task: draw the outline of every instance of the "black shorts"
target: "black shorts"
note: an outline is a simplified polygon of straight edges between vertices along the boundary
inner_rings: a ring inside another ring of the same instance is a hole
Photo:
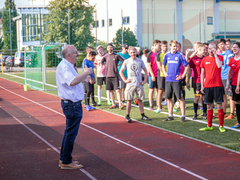
[[[167,78],[163,77],[158,77],[158,82],[157,80],[158,85],[158,89],[162,89],[165,90],[165,79]]]
[[[193,86],[194,90],[194,94],[195,96],[199,96],[201,93],[202,95],[201,90],[201,83],[194,83]],[[196,91],[199,91],[199,93],[196,93]]]
[[[106,90],[115,90],[119,89],[119,78],[117,77],[106,77]]]
[[[212,104],[214,99],[216,103],[220,103],[224,102],[223,99],[224,90],[223,87],[211,87],[209,88],[204,88],[204,94],[205,92],[204,99],[204,103],[207,104]]]
[[[186,86],[186,76],[182,79],[181,83],[182,81],[182,86]]]
[[[165,82],[165,98],[168,99],[172,99],[173,91],[174,93],[178,99],[183,97],[182,88],[182,83],[181,81],[179,82]]]
[[[152,81],[152,79],[150,75],[149,78],[149,88],[151,89],[158,88],[158,82],[157,84],[158,79],[159,78],[155,77],[155,81]]]
[[[191,77],[191,80],[192,88],[194,88],[194,77]]]
[[[106,86],[106,77],[97,77],[97,85],[103,85],[103,81],[104,82]]]
[[[92,84],[88,82],[84,82],[83,85],[84,89],[84,93],[90,92],[94,92],[94,84]]]
[[[236,94],[235,90],[236,88],[237,87],[233,85],[231,86],[232,88],[232,94],[233,94],[232,98],[236,103],[236,101],[240,101],[240,94]]]
[[[228,92],[228,95],[232,97],[233,97],[232,86],[232,78],[230,81],[230,88]]]

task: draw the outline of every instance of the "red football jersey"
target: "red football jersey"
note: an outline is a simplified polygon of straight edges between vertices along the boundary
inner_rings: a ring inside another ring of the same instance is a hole
[[[204,57],[201,58],[196,55],[195,56],[191,58],[189,64],[190,68],[192,68],[194,73],[194,83],[201,83],[201,67],[200,67],[202,60]]]
[[[204,57],[201,63],[201,68],[204,68],[205,72],[205,75],[204,88],[215,87],[222,87],[221,72],[221,68],[218,68],[216,62],[215,57],[205,56],[207,57]],[[224,64],[223,59],[223,57],[219,55],[217,55],[220,61]]]
[[[240,68],[240,60],[235,60],[233,56],[229,61],[228,66],[231,67],[232,73],[232,85],[237,86],[238,73]]]

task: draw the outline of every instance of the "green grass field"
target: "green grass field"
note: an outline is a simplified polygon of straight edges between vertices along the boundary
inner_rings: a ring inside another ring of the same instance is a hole
[[[240,137],[240,133],[232,130],[228,130],[224,133],[219,133],[218,127],[214,127],[214,131],[203,132],[199,132],[199,128],[207,126],[205,124],[194,121],[189,120],[185,123],[180,123],[180,118],[176,117],[175,116],[174,121],[166,122],[161,121],[169,115],[161,113],[158,114],[152,111],[145,110],[145,114],[153,120],[151,121],[142,121],[138,107],[132,107],[130,118],[158,127],[184,135],[190,137],[220,146],[231,149],[236,151],[240,151],[240,143],[239,139]],[[194,97],[192,89],[189,92],[186,88],[186,117],[192,118],[194,113],[191,109],[193,106],[193,99]],[[123,116],[127,115],[126,114],[125,110],[114,109],[110,110],[106,100],[102,98],[102,106],[99,106],[96,108],[106,111]],[[24,84],[24,80],[17,77],[10,76],[6,74],[0,74],[0,77],[16,82],[20,84]],[[50,71],[47,75],[47,82],[56,85],[55,78],[55,73]],[[230,127],[237,123],[236,117],[231,120],[225,120],[224,125],[226,127]],[[148,94],[148,89],[147,85],[144,85],[146,100],[145,98],[144,107],[150,107],[147,100]],[[24,77],[24,72],[18,73],[9,73],[20,77]],[[57,90],[46,91],[46,92],[57,96]],[[103,87],[102,97],[106,97],[105,85]],[[213,123],[218,124],[218,118],[213,119]],[[97,95],[97,85],[95,85],[95,95]],[[166,105],[165,109],[161,111],[168,113]],[[179,111],[173,114],[181,115],[180,109]],[[200,115],[198,119],[203,121],[201,122],[206,122],[206,120],[202,120]],[[229,106],[227,110],[227,114],[228,116],[230,111]],[[215,115],[217,115],[217,111],[218,110],[214,109]],[[203,114],[199,109],[198,114]],[[97,101],[97,97],[94,99]]]

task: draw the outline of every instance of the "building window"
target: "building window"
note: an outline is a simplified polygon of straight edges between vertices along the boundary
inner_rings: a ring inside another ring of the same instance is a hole
[[[104,21],[103,19],[102,21],[102,27],[104,27],[105,26]]]
[[[213,17],[207,17],[207,25],[213,25]]]
[[[109,26],[112,26],[112,19],[109,19]]]
[[[99,26],[99,21],[98,20],[94,22],[94,28],[98,28]]]
[[[122,23],[123,25],[130,24],[130,19],[128,15],[127,17],[123,17],[122,19]]]

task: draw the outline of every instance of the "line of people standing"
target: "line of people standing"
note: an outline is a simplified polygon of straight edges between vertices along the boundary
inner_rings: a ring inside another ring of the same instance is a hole
[[[194,50],[187,49],[186,54],[181,53],[181,44],[174,40],[170,41],[170,51],[168,52],[168,41],[154,40],[152,50],[144,49],[140,67],[136,66],[140,72],[134,74],[138,76],[136,86],[142,85],[148,82],[149,91],[148,95],[150,110],[154,110],[153,101],[154,89],[156,89],[156,100],[157,104],[156,113],[160,113],[162,109],[162,100],[164,96],[167,101],[169,116],[162,121],[174,120],[173,114],[174,108],[174,104],[178,99],[182,115],[181,122],[186,122],[185,111],[185,86],[190,89],[190,80],[192,76],[192,86],[194,90],[194,100],[193,104],[194,114],[193,120],[196,120],[198,116],[197,112],[199,107],[199,100],[201,103],[203,111],[202,118],[209,121],[208,127],[212,127],[211,122],[213,117],[214,99],[218,110],[218,115],[214,117],[219,119],[219,131],[224,132],[223,124],[224,118],[229,119],[234,118],[234,99],[237,94],[232,92],[230,95],[231,114],[226,117],[227,100],[228,90],[230,87],[230,81],[233,75],[229,75],[229,63],[231,58],[235,55],[226,47],[227,41],[221,38],[218,42],[211,42],[210,44],[198,42],[194,43]],[[127,103],[127,114],[126,118],[128,122],[131,122],[129,115],[130,113],[129,106],[130,100],[134,97],[129,97],[129,88],[132,83],[132,79],[133,71],[132,67],[123,65],[125,61],[137,59],[137,50],[124,44],[120,53],[114,53],[112,44],[107,44],[107,54],[104,54],[102,46],[97,47],[98,54],[95,58],[94,64],[96,65],[97,69],[98,99],[98,105],[101,105],[101,89],[104,81],[106,85],[108,103],[111,109],[116,108],[114,90],[117,94],[118,106],[122,110]],[[142,97],[140,98],[138,90],[134,89],[137,94],[137,103],[141,106]],[[131,57],[130,51],[136,51]],[[86,97],[90,98],[87,90]],[[173,95],[175,96],[174,103],[172,99]],[[199,131],[209,130],[205,128]],[[147,116],[146,120],[151,120]],[[239,123],[233,127],[238,127]],[[237,46],[236,42],[233,47]],[[87,64],[84,62],[83,67]],[[218,47],[220,50],[218,53]]]

